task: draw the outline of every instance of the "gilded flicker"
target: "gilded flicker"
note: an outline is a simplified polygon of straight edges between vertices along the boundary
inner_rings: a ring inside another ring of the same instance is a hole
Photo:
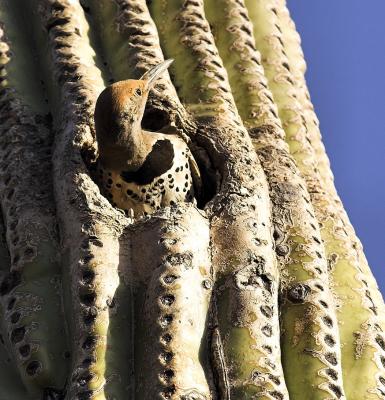
[[[195,202],[194,185],[200,187],[200,177],[198,167],[187,145],[181,138],[174,134],[144,131],[140,126],[149,92],[158,77],[168,68],[173,60],[167,60],[151,69],[138,80],[128,80],[117,82],[109,86],[100,94],[95,107],[95,125],[99,154],[96,173],[96,179],[102,192],[110,201],[113,205],[123,210],[128,215],[137,217],[150,214],[161,207],[175,204],[179,202]]]

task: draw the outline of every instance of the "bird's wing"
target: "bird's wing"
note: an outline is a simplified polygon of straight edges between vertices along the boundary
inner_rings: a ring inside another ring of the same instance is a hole
[[[201,176],[200,171],[196,162],[191,153],[190,151],[188,159],[192,178],[195,194],[195,196],[197,200],[201,199],[202,195],[202,180]]]

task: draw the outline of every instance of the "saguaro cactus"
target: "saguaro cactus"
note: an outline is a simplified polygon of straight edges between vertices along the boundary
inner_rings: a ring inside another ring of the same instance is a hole
[[[283,0],[0,0],[0,256],[0,400],[122,400],[131,399],[234,400],[259,399],[282,400],[334,399],[365,400],[385,399],[385,307],[359,242],[338,197],[304,76],[306,68],[298,34]],[[103,196],[105,192],[97,179],[98,151],[94,120],[95,102],[103,89],[114,82],[138,78],[169,57],[175,61],[152,88],[142,122],[143,129],[176,135],[186,142],[200,170],[202,185],[195,202],[175,202],[143,217],[126,213]]]

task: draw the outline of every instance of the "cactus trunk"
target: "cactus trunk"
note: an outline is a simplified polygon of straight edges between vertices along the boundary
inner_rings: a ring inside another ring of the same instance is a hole
[[[338,197],[305,80],[305,65],[299,39],[284,0],[13,0],[0,0],[0,208],[0,400],[123,400],[127,399],[240,400],[279,400],[330,399],[369,400],[385,398],[385,307],[359,242]],[[136,78],[169,57],[174,59],[169,72],[162,75],[151,90],[141,126],[149,131],[171,132],[186,141],[197,163],[203,183],[195,203],[177,203],[136,219],[114,207],[96,182],[98,153],[93,112],[99,92],[113,82]]]

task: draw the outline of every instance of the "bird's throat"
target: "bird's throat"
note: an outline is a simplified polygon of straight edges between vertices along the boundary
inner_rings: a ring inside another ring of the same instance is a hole
[[[129,136],[127,136],[118,144],[114,144],[110,146],[103,146],[103,148],[99,149],[99,158],[104,167],[113,170],[119,170],[136,171],[142,164],[149,150],[146,145],[141,130],[132,129]]]

